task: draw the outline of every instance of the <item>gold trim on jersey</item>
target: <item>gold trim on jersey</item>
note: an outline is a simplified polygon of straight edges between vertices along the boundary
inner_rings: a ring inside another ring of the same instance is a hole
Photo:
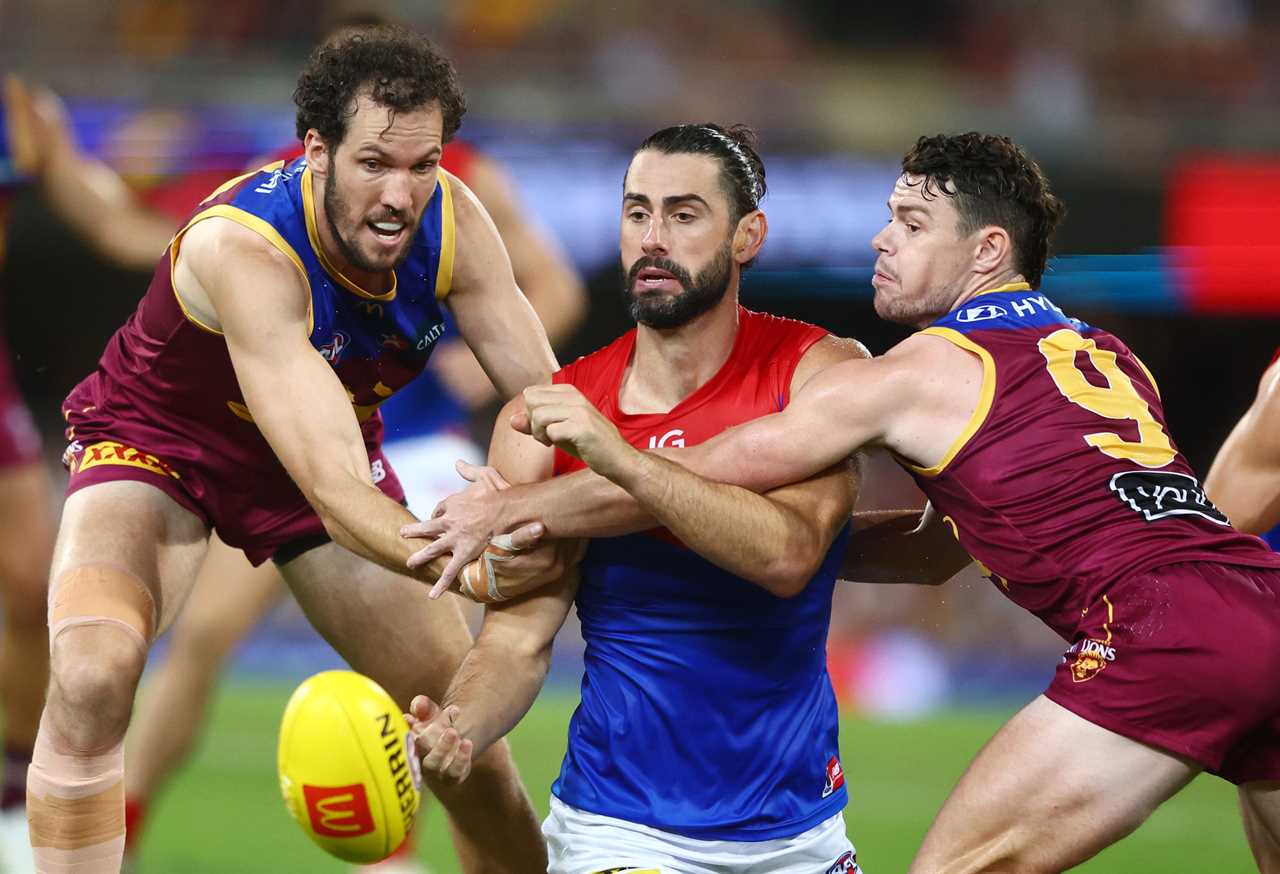
[[[220,217],[228,219],[260,235],[291,260],[298,270],[307,289],[307,336],[309,337],[314,327],[314,315],[309,281],[305,267],[296,252],[272,225],[263,219],[244,210],[229,204],[218,204],[196,214],[175,236],[169,247],[170,257],[170,282],[175,299],[187,320],[206,332],[223,337],[222,331],[202,322],[191,313],[178,292],[175,272],[181,241],[187,231],[197,223],[209,218]]]
[[[441,236],[438,268],[435,287],[435,296],[438,301],[447,297],[451,289],[455,248],[455,227],[450,178],[451,174],[442,169],[438,174],[441,191]]]
[[[956,329],[935,326],[924,329],[920,333],[938,336],[965,350],[977,355],[983,363],[983,380],[977,405],[965,428],[952,444],[937,465],[926,468],[906,462],[907,467],[921,476],[932,477],[939,475],[972,438],[986,420],[994,400],[996,381],[995,362],[989,351],[974,342]]]
[[[1157,395],[1157,399],[1162,399],[1159,387],[1152,373],[1138,355],[1130,350],[1130,354],[1139,366],[1146,376],[1151,387]]]
[[[202,205],[217,197],[236,185],[256,175],[266,172],[272,172],[283,167],[286,162],[282,160],[265,165],[258,169],[234,177],[221,184],[211,193],[199,202]]]
[[[333,265],[327,257],[319,236],[314,206],[313,185],[310,166],[302,172],[301,183],[301,194],[308,237],[311,245],[321,265],[342,287],[363,298],[382,301],[390,301],[395,299],[397,291],[397,276],[394,270],[391,271],[391,287],[387,292],[380,294],[371,293],[357,285]]]
[[[1031,291],[1031,286],[1026,281],[1010,283],[997,287],[978,292],[972,297],[976,297],[988,294],[996,293],[1022,291]]]

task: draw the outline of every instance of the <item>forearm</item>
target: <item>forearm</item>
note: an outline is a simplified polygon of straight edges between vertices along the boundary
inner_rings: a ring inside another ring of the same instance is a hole
[[[958,544],[943,524],[936,524],[920,529],[921,510],[887,510],[853,514],[855,531],[851,538],[839,575],[841,579],[870,583],[909,583],[936,585],[944,583],[970,563],[971,559]]]
[[[51,209],[102,256],[121,266],[136,270],[151,269],[163,253],[175,228],[168,218],[152,212],[138,202],[115,172],[100,162],[69,147],[53,148],[42,176],[43,193]]]
[[[318,512],[328,534],[343,547],[397,573],[415,576],[425,582],[435,582],[447,561],[442,557],[412,572],[407,565],[408,558],[414,551],[413,544],[397,535],[401,526],[417,521],[415,516],[405,507],[390,498],[373,485],[352,477],[336,476],[334,481],[309,492],[311,503]]]
[[[461,737],[472,740],[475,747],[474,756],[478,757],[495,742],[506,735],[528,711],[540,690],[547,674],[551,648],[549,643],[540,653],[530,653],[517,650],[500,643],[488,644],[482,639],[468,653],[455,675],[442,703],[442,707],[457,706],[460,711],[454,723]]]

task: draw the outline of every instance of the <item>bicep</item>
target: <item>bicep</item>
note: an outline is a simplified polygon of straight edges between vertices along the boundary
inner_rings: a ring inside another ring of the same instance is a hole
[[[201,283],[219,319],[238,383],[253,420],[293,478],[307,494],[321,472],[336,463],[353,474],[369,478],[368,459],[348,396],[336,375],[308,340],[309,291],[291,263],[244,235],[253,233],[238,226],[216,227],[212,218],[200,235],[185,241],[182,254],[193,278]]]
[[[513,414],[526,410],[523,397],[519,394],[505,404],[496,419],[488,456],[489,464],[513,484],[533,483],[552,478],[554,465],[554,449],[544,445],[528,435],[515,430],[509,422]]]

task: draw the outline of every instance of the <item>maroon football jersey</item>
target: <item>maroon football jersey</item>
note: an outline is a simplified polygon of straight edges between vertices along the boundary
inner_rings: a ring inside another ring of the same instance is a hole
[[[1159,566],[1194,560],[1280,568],[1280,561],[1259,538],[1237,532],[1207,498],[1194,473],[1171,439],[1153,378],[1139,360],[1118,338],[1067,316],[1045,296],[1020,283],[987,291],[942,317],[925,330],[977,355],[983,363],[984,377],[979,404],[967,427],[937,466],[926,469],[908,465],[918,484],[989,578],[1011,598],[1069,640],[1084,611],[1120,579]]]

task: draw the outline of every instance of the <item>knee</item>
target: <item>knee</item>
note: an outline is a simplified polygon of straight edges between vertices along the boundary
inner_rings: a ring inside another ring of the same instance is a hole
[[[65,629],[54,641],[50,670],[51,679],[48,710],[59,734],[73,750],[88,752],[111,746],[123,737],[128,721],[137,684],[145,665],[146,653],[135,638],[124,629],[110,625],[84,625]]]

